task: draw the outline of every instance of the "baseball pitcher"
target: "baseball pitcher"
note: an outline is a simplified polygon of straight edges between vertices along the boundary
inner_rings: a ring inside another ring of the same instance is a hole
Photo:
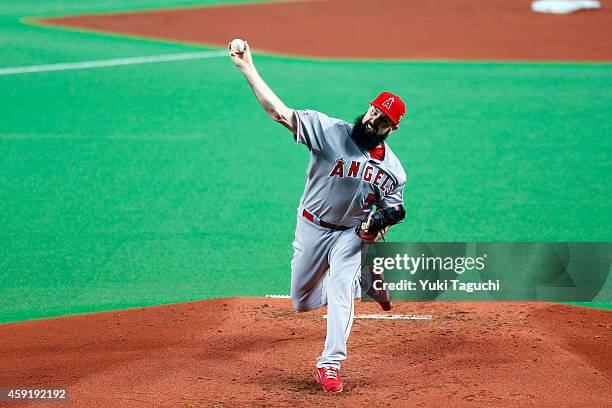
[[[316,378],[326,392],[342,392],[343,384],[339,371],[341,361],[347,358],[347,340],[351,330],[354,313],[354,299],[360,297],[363,283],[361,277],[362,262],[368,245],[375,243],[384,237],[391,225],[398,223],[405,217],[403,198],[406,175],[400,162],[385,141],[388,135],[397,129],[405,113],[405,105],[398,96],[385,91],[370,102],[368,110],[351,124],[312,110],[295,110],[287,107],[267,85],[255,69],[248,42],[238,50],[228,46],[231,59],[247,80],[258,102],[273,120],[281,124],[291,132],[295,142],[306,146],[310,152],[306,184],[297,212],[297,221],[291,266],[291,298],[294,308],[299,312],[309,311],[327,305],[327,334],[323,351],[316,363],[317,371]],[[389,298],[378,301],[385,310],[390,310]]]

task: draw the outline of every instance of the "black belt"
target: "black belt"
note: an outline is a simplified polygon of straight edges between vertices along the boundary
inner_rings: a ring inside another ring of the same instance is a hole
[[[332,224],[319,219],[317,223],[315,220],[315,216],[311,213],[304,209],[303,212],[303,216],[310,221],[323,227],[334,230],[338,230],[343,231],[348,229],[352,227],[349,227]]]

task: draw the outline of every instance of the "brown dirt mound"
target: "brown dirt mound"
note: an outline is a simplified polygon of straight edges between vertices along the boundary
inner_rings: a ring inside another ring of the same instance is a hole
[[[0,325],[1,386],[69,387],[70,402],[61,406],[95,407],[180,406],[314,406],[332,403],[337,406],[501,406],[510,407],[541,406],[548,407],[571,406],[608,407],[612,405],[612,312],[544,303],[403,303],[395,306],[394,314],[431,314],[434,320],[356,320],[349,346],[349,359],[344,363],[345,392],[339,395],[324,395],[314,380],[314,361],[323,346],[325,326],[321,311],[299,314],[291,310],[289,301],[276,299],[232,298],[113,312],[108,312]],[[358,303],[356,313],[380,313],[377,304]]]
[[[530,12],[530,0],[425,0],[414,2],[402,0],[331,0],[327,1],[294,1],[112,14],[76,16],[38,20],[42,24],[66,26],[178,41],[224,46],[234,37],[247,38],[257,51],[328,58],[439,59],[510,60],[595,61],[612,61],[612,12],[605,1],[601,10],[579,12],[568,15],[549,15]]]

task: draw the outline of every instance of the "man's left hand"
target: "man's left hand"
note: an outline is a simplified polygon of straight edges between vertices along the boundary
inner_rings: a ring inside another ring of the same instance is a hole
[[[390,225],[381,230],[377,232],[370,232],[368,231],[371,221],[371,217],[366,221],[364,221],[358,231],[358,235],[365,243],[373,244],[378,242],[384,238],[390,228]]]

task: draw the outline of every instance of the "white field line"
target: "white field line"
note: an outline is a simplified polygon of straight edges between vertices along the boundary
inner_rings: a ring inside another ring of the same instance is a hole
[[[219,57],[228,55],[226,50],[217,50],[215,51],[207,51],[146,56],[87,61],[26,66],[16,67],[0,68],[0,76],[55,71],[73,70],[97,68],[109,67],[126,65],[143,64],[186,60],[203,59]]]
[[[425,315],[403,314],[362,314],[360,315],[356,315],[353,319],[369,319],[392,320],[433,320],[433,315]],[[264,297],[269,298],[289,299],[291,297],[288,295],[268,294]],[[328,316],[324,313],[323,317],[325,320]]]
[[[433,320],[433,316],[429,315],[424,315],[402,314],[363,314],[359,315],[355,315],[354,319],[367,319],[388,320]],[[327,319],[327,315],[323,315],[323,318]]]

